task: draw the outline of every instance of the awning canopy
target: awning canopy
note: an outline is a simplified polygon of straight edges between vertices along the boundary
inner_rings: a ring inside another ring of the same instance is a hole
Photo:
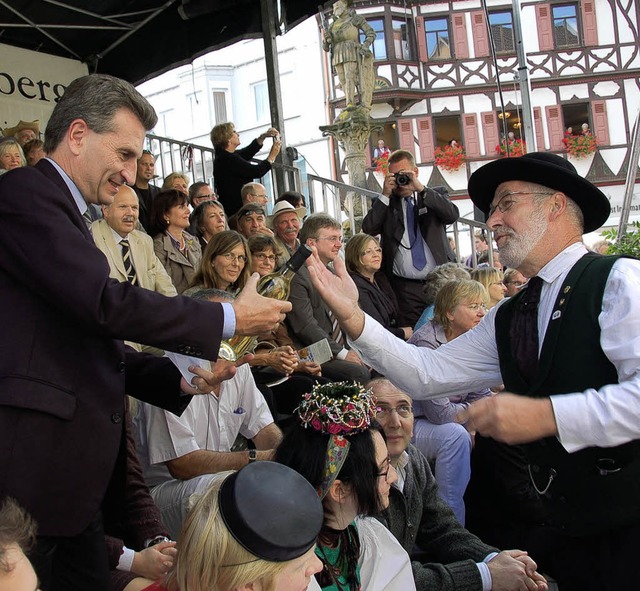
[[[247,38],[262,37],[261,0],[101,0],[97,2],[82,0],[0,0],[0,43],[80,60],[88,64],[90,72],[110,73],[136,84],[177,66],[189,62],[197,56]],[[283,32],[318,11],[319,0],[268,0],[274,2],[279,21],[276,25],[276,31]]]

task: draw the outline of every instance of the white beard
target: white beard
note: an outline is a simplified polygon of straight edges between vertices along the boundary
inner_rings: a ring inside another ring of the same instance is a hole
[[[512,229],[507,226],[499,226],[493,231],[507,236],[502,246],[498,247],[501,263],[507,267],[517,269],[525,260],[547,231],[548,225],[548,221],[543,208],[539,206],[532,212],[529,225],[526,230],[517,235]]]

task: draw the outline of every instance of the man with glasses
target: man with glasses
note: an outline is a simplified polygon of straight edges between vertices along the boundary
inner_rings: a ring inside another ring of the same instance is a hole
[[[376,419],[384,431],[391,462],[398,474],[398,479],[391,488],[388,508],[379,517],[409,553],[414,555],[416,545],[421,553],[420,560],[413,560],[412,565],[417,591],[436,589],[443,591],[504,591],[528,588],[536,589],[535,582],[545,581],[536,571],[536,564],[525,552],[518,550],[501,551],[485,544],[461,525],[448,505],[440,498],[437,485],[428,462],[422,453],[410,443],[413,434],[414,422],[411,398],[384,378],[375,378],[368,385],[375,397],[377,408]]]
[[[357,354],[347,347],[346,340],[335,318],[325,304],[317,291],[312,285],[307,268],[303,266],[292,280],[289,300],[293,307],[286,319],[290,334],[298,348],[313,344],[324,339],[328,340],[333,356],[332,360],[322,364],[322,375],[334,381],[353,380],[363,383],[370,379],[370,373]],[[327,214],[319,213],[308,217],[300,232],[300,242],[316,249],[322,263],[326,267],[338,258],[342,245],[342,229],[340,223]]]
[[[188,191],[188,201],[190,206],[194,209],[199,205],[204,202],[213,200],[217,200],[217,197],[209,184],[203,181],[199,181],[190,185]]]
[[[582,234],[595,231],[607,221],[611,208],[605,193],[578,174],[569,161],[551,153],[535,152],[518,158],[500,159],[478,169],[469,180],[469,193],[475,205],[487,214],[503,263],[530,278],[525,290],[492,309],[476,328],[435,351],[419,349],[388,337],[388,332],[357,310],[357,293],[343,267],[337,264],[337,275],[329,275],[315,259],[311,261],[314,281],[363,358],[399,386],[422,399],[505,383],[505,392],[472,404],[459,419],[472,422],[480,433],[511,444],[524,443],[529,477],[549,514],[545,526],[534,532],[541,547],[535,554],[545,570],[558,580],[560,588],[604,591],[634,588],[637,540],[640,535],[640,353],[640,263],[633,259],[590,255],[582,241]]]
[[[256,182],[252,182],[244,185],[241,190],[242,205],[246,205],[250,203],[256,203],[266,209],[268,198],[266,188],[261,184]]]
[[[518,294],[521,289],[526,285],[527,279],[516,269],[510,268],[505,271],[503,282],[506,287],[506,297],[512,297]]]
[[[445,232],[446,225],[455,222],[459,216],[458,208],[449,200],[447,192],[441,187],[434,189],[423,186],[418,177],[418,169],[412,153],[404,150],[397,150],[388,158],[389,166],[380,197],[374,201],[362,224],[362,231],[371,235],[380,235],[383,250],[382,269],[389,280],[398,300],[401,304],[397,320],[399,326],[414,326],[425,308],[423,289],[426,276],[436,266],[456,259]]]

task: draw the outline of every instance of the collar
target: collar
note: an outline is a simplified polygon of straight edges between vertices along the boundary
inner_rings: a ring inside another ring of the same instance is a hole
[[[550,261],[539,271],[538,276],[547,283],[552,283],[575,264],[578,260],[584,256],[588,251],[583,242],[577,242],[564,249]]]
[[[121,241],[126,239],[129,240],[131,235],[131,233],[129,234],[125,237],[124,238],[119,234],[112,228],[107,224],[112,234],[117,245],[119,245]]]
[[[396,482],[391,486],[395,486],[398,490],[403,491],[407,472],[406,468],[409,463],[410,459],[408,452],[405,449],[400,456],[395,467],[398,477]]]
[[[87,210],[88,206],[80,191],[74,182],[60,166],[59,164],[49,157],[45,159],[51,163],[60,175],[67,185],[76,204],[82,216]]]

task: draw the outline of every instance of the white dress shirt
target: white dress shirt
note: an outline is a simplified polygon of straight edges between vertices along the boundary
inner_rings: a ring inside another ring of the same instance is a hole
[[[616,368],[620,383],[569,394],[550,396],[558,428],[558,440],[571,453],[590,446],[608,447],[615,446],[640,438],[640,262],[632,259],[619,259],[614,265],[606,283],[601,310],[598,320],[601,329],[600,344],[606,356]],[[350,343],[365,362],[388,377],[395,385],[419,399],[436,398],[443,395],[460,394],[476,389],[498,385],[504,382],[500,373],[495,334],[496,305],[475,328],[435,350],[414,347],[393,336],[370,317],[366,317],[364,330],[358,339]],[[540,270],[538,274],[544,281],[538,317],[541,348],[557,295],[570,269],[587,251],[583,244],[577,243],[565,249]]]

